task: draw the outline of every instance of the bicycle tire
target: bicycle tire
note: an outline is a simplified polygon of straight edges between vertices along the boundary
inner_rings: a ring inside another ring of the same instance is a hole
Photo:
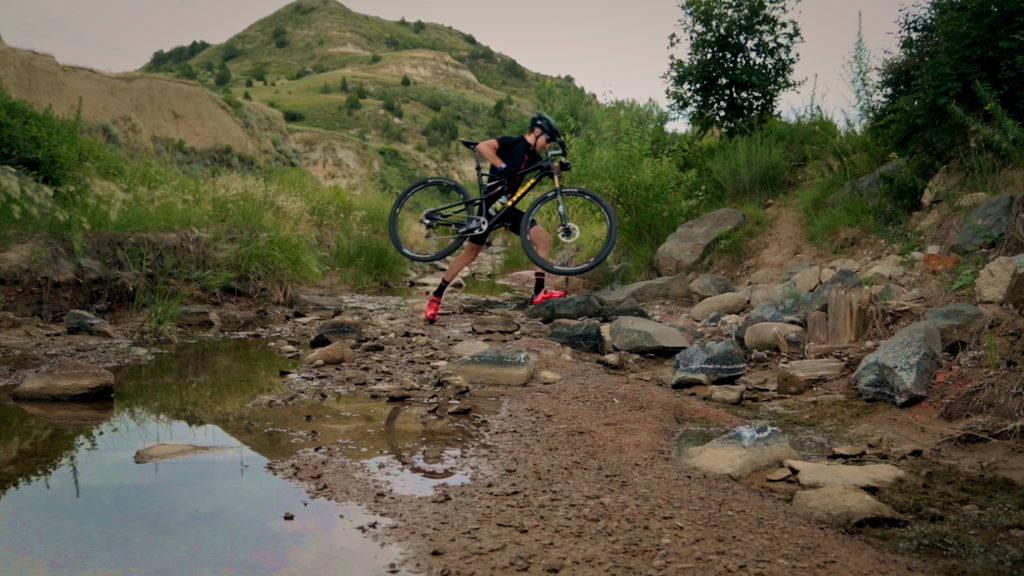
[[[526,211],[521,226],[520,240],[527,256],[539,267],[549,273],[567,276],[583,274],[597,267],[612,253],[617,237],[617,216],[609,203],[596,193],[582,188],[562,188],[544,193],[534,201]],[[532,221],[541,226],[552,236],[552,246],[547,258],[541,256],[528,237]],[[562,227],[562,214],[563,210],[567,218],[566,227]]]
[[[390,212],[388,226],[390,239],[397,250],[405,257],[418,262],[433,262],[448,256],[458,249],[466,240],[468,236],[457,234],[456,229],[465,224],[477,204],[469,204],[445,213],[446,219],[435,221],[430,225],[424,223],[424,216],[427,212],[441,207],[471,200],[472,198],[463,186],[448,178],[427,178],[411,185],[398,196]]]

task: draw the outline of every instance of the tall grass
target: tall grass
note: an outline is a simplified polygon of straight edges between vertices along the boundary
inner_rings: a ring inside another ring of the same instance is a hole
[[[789,172],[789,164],[788,159],[777,137],[764,132],[758,132],[747,136],[739,137],[708,161],[707,169],[716,191],[720,196],[722,202],[729,204],[750,200],[764,200],[776,196],[785,189]]]
[[[337,269],[341,280],[346,284],[359,288],[376,284],[386,286],[395,283],[405,275],[409,263],[394,248],[387,236],[388,217],[393,198],[383,193],[365,193],[358,196],[349,197],[337,205],[340,212],[334,222],[326,228],[333,231],[333,248],[329,260],[331,266]]]
[[[644,105],[633,102],[616,102],[592,115],[589,122],[577,137],[568,139],[574,170],[564,177],[568,184],[590,189],[608,199],[615,207],[619,220],[619,238],[606,268],[610,273],[609,281],[624,281],[638,279],[645,275],[658,247],[679,224],[696,215],[700,199],[687,184],[693,176],[679,170],[674,157],[674,138],[665,131],[666,114],[652,103]]]

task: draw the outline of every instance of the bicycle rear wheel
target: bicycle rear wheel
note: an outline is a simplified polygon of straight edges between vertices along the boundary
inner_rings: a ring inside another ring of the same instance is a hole
[[[617,238],[617,219],[612,207],[601,197],[591,191],[580,188],[562,188],[547,192],[537,198],[527,210],[523,219],[520,236],[523,247],[529,258],[542,269],[550,273],[561,275],[578,275],[589,271],[600,265],[610,254]],[[540,254],[529,239],[530,222],[535,222],[552,236],[552,245],[549,254],[545,257]]]
[[[415,261],[428,262],[439,260],[451,254],[465,242],[466,236],[457,234],[456,230],[465,225],[479,208],[478,203],[468,203],[471,197],[464,187],[454,181],[444,178],[429,178],[413,184],[399,195],[391,210],[388,223],[390,239],[398,251],[404,256]]]

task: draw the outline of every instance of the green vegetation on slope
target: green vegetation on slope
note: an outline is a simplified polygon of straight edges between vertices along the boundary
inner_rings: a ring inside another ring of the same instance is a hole
[[[299,0],[258,21],[223,44],[213,46],[200,42],[155,53],[143,70],[196,80],[222,93],[263,102],[281,110],[287,120],[298,126],[356,134],[376,145],[389,144],[424,150],[440,148],[442,156],[450,152],[446,146],[458,137],[477,137],[521,130],[520,124],[535,110],[533,86],[544,77],[523,69],[517,62],[478,43],[473,36],[445,26],[422,22],[390,21],[353,12],[334,0]],[[570,87],[572,79],[554,79]]]

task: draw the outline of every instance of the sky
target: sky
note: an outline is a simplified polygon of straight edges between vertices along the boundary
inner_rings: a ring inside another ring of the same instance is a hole
[[[525,0],[497,3],[463,0],[342,0],[342,4],[357,12],[388,19],[440,23],[472,35],[482,44],[511,57],[529,70],[553,76],[572,76],[577,84],[603,101],[634,100],[668,105],[664,77],[669,65],[669,35],[681,31],[679,0],[640,0],[609,2],[590,0]],[[87,67],[106,72],[122,72],[140,69],[157,50],[166,50],[198,40],[219,44],[287,4],[288,0],[19,0],[0,0],[0,36],[7,45],[49,54],[63,64]],[[896,49],[897,19],[904,0],[801,0],[793,13],[803,32],[804,42],[797,47],[800,57],[795,76],[806,81],[799,91],[785,95],[779,107],[784,114],[807,108],[813,92],[816,103],[839,120],[852,101],[844,69],[856,41],[858,12],[862,14],[864,40],[876,62]]]

